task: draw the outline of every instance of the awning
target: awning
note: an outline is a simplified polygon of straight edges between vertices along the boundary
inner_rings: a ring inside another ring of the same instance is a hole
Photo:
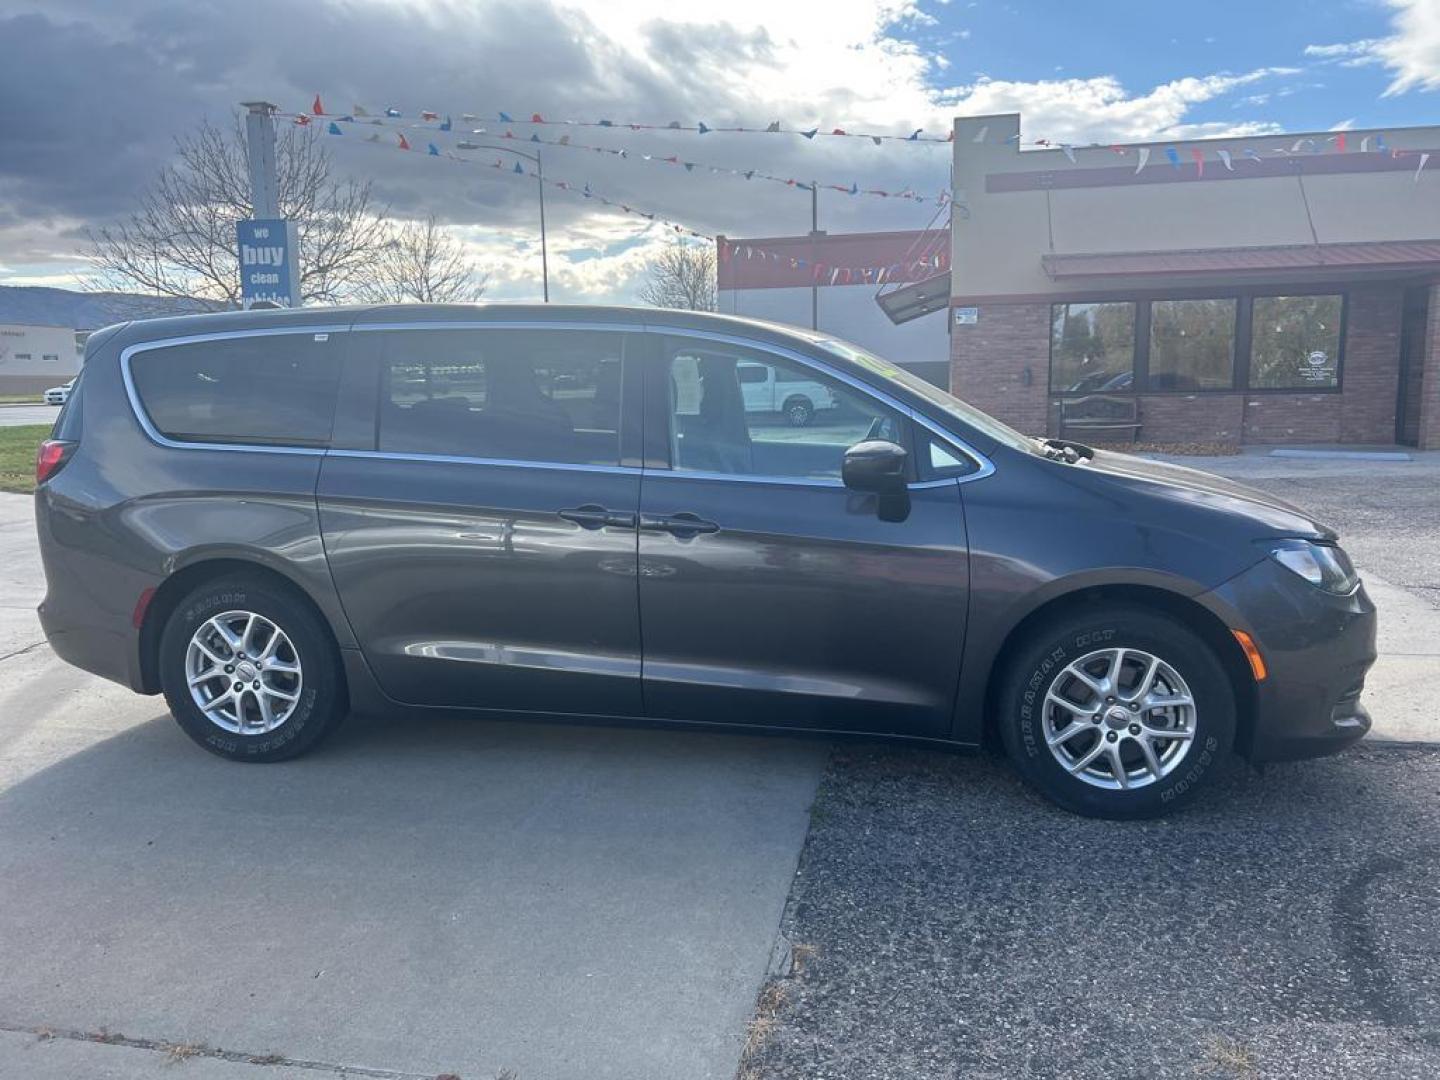
[[[1042,266],[1052,279],[1104,276],[1223,273],[1228,274],[1262,273],[1287,270],[1440,270],[1440,239],[1404,241],[1384,241],[1260,247],[1237,247],[1166,251],[1057,254],[1042,255]]]

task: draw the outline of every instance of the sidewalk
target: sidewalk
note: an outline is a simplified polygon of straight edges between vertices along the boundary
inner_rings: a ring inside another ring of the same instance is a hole
[[[1362,700],[1372,715],[1373,725],[1368,741],[1440,743],[1440,706],[1433,689],[1440,684],[1440,610],[1411,593],[1365,572],[1361,567],[1365,587],[1379,611],[1378,642],[1379,658],[1368,675]]]

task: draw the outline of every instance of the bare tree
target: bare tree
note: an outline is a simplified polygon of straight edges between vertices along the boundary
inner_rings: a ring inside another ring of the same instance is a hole
[[[391,227],[379,254],[357,283],[354,293],[357,299],[372,303],[460,303],[477,301],[485,294],[489,278],[468,258],[462,245],[441,227],[432,214],[424,220]]]
[[[253,216],[243,127],[238,117],[229,131],[205,122],[195,132],[176,138],[176,159],[162,168],[150,189],[141,196],[139,208],[123,222],[88,234],[98,287],[143,292],[166,297],[196,297],[225,307],[240,304],[240,289],[234,223]],[[277,139],[276,157],[280,215],[296,222],[299,241],[300,292],[305,302],[335,301],[364,274],[384,237],[384,225],[372,206],[370,183],[332,178],[330,152],[308,131],[287,125]]]
[[[675,239],[646,265],[646,278],[639,290],[640,299],[653,306],[705,311],[715,311],[717,306],[716,258],[714,249],[708,246],[690,245]]]

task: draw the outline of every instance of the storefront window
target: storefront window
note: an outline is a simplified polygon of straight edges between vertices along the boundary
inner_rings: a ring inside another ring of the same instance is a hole
[[[1132,390],[1135,344],[1135,303],[1076,303],[1052,305],[1050,388],[1055,393],[1100,393]]]
[[[1152,305],[1148,389],[1152,391],[1187,391],[1229,389],[1233,387],[1236,322],[1236,301],[1232,299],[1154,301]]]
[[[1339,295],[1255,297],[1254,302],[1249,386],[1258,389],[1333,389],[1339,385],[1340,326],[1344,299]]]

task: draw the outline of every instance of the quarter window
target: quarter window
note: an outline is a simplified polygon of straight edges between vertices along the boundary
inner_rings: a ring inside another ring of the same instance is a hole
[[[672,467],[677,470],[796,479],[840,479],[844,453],[850,446],[870,438],[904,442],[904,421],[900,415],[863,394],[788,360],[719,344],[673,338],[667,339],[666,364],[670,401]],[[760,380],[742,376],[755,369],[764,373]]]
[[[1233,386],[1236,321],[1236,301],[1232,299],[1156,300],[1151,306],[1151,322],[1148,391],[1184,391],[1229,389]]]
[[[1334,389],[1339,383],[1340,327],[1344,300],[1340,295],[1256,297],[1253,302],[1251,355],[1249,385],[1255,389]]]
[[[187,441],[273,445],[322,446],[329,440],[336,398],[338,363],[331,337],[309,333],[256,335],[150,348],[133,354],[130,361],[132,380],[141,405],[154,427],[168,438]]]
[[[1117,303],[1065,303],[1052,305],[1051,324],[1050,385],[1054,393],[1095,393],[1133,390],[1136,306],[1133,302]]]
[[[381,451],[574,464],[618,465],[623,335],[602,331],[414,331],[389,334],[385,346],[378,421],[378,447]]]

